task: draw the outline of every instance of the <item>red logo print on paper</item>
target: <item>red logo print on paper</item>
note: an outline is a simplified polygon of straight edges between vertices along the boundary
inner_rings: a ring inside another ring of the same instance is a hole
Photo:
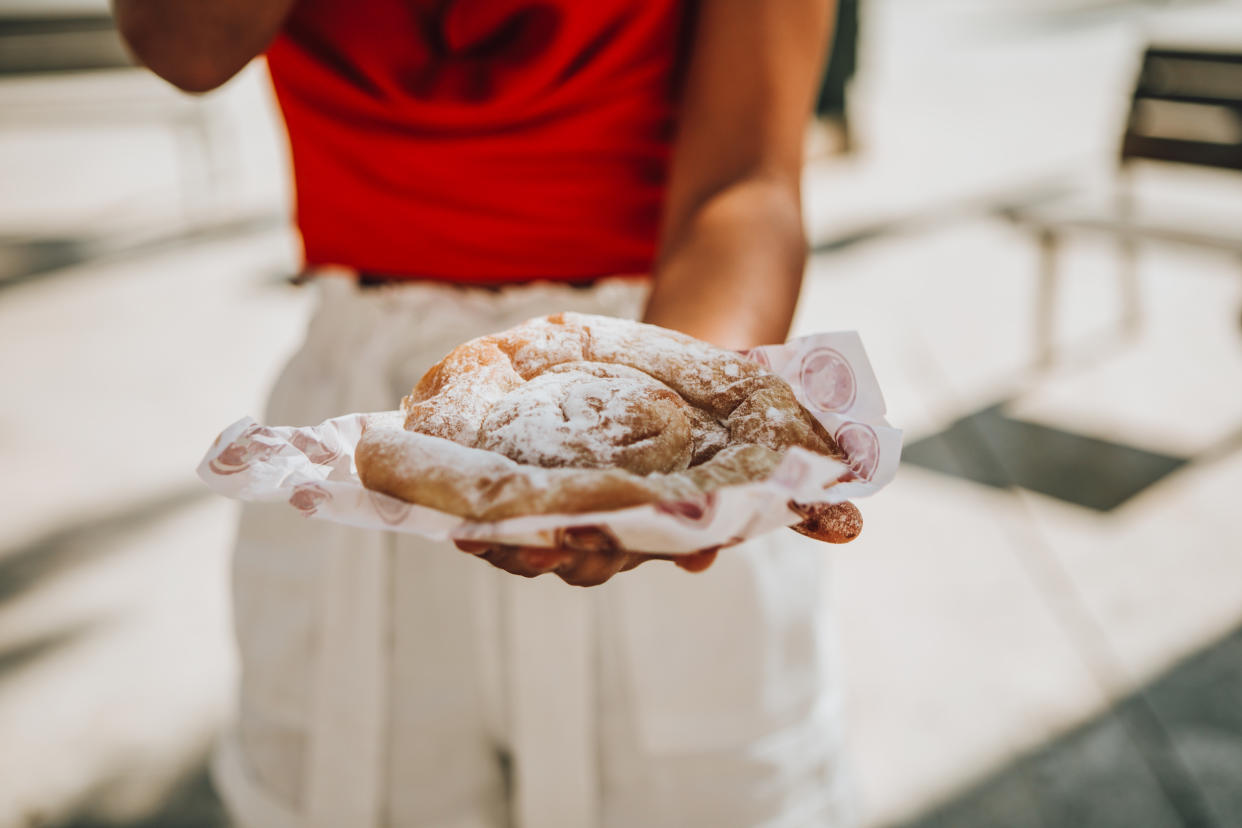
[[[290,505],[299,510],[305,516],[314,515],[320,506],[331,499],[331,494],[319,485],[315,483],[303,483],[295,487],[289,501]]]
[[[306,455],[312,464],[320,465],[329,463],[341,454],[341,449],[334,438],[327,434],[321,438],[312,428],[299,428],[291,435],[290,444]]]
[[[766,369],[770,371],[772,368],[772,363],[766,352],[761,348],[754,348],[741,352],[742,355]]]
[[[854,374],[847,360],[837,350],[821,347],[804,354],[800,368],[800,381],[803,394],[809,405],[822,413],[843,412],[853,406],[856,397],[857,385]]]
[[[367,490],[368,497],[380,518],[388,525],[395,525],[401,523],[408,515],[411,510],[411,504],[381,493]]]
[[[785,488],[796,489],[803,485],[810,471],[808,464],[798,457],[787,454],[770,478],[772,482]]]
[[[869,481],[873,478],[878,466],[880,455],[880,447],[878,438],[875,432],[869,425],[859,422],[849,422],[844,424],[836,431],[834,438],[842,451],[846,456],[850,471],[840,482],[859,478]]]
[[[682,522],[694,526],[702,526],[710,523],[716,511],[717,497],[714,492],[708,492],[698,498],[686,500],[661,502],[654,504],[657,511],[670,515]]]
[[[221,452],[209,462],[209,468],[215,473],[221,475],[229,475],[241,472],[250,467],[253,463],[264,461],[278,452],[279,446],[270,441],[271,433],[264,427],[256,425],[246,430]],[[270,440],[255,440],[255,437],[265,437]]]

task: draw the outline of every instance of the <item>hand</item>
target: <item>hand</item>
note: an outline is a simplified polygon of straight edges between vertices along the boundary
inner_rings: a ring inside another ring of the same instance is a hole
[[[576,527],[559,533],[554,547],[531,547],[496,544],[481,541],[455,540],[457,547],[515,575],[532,577],[551,572],[573,586],[596,586],[604,583],[617,573],[630,570],[650,560],[668,560],[689,572],[702,572],[712,565],[721,546],[700,550],[689,554],[643,553],[624,549],[610,533],[597,527]],[[790,508],[803,517],[803,521],[790,528],[804,535],[829,543],[845,543],[857,537],[862,527],[862,518],[857,508],[850,502],[835,504],[800,504],[790,501]]]
[[[700,571],[709,567],[716,555],[716,548],[681,555],[635,552],[624,549],[609,532],[596,527],[571,528],[558,535],[558,544],[553,547],[535,547],[495,544],[476,541],[454,540],[459,549],[474,555],[510,573],[526,577],[532,577],[551,572],[573,586],[598,586],[619,572],[630,570],[649,560],[669,560],[689,571]]]

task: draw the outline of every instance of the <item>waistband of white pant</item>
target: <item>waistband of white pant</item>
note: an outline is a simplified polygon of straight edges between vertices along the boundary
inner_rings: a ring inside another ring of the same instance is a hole
[[[544,279],[497,283],[452,282],[425,278],[391,278],[361,273],[347,268],[329,267],[310,271],[299,281],[310,283],[322,291],[340,295],[351,295],[360,301],[383,303],[421,302],[434,298],[448,299],[454,302],[500,308],[559,297],[580,297],[584,294],[631,294],[649,290],[650,278],[641,274],[620,274],[584,280],[560,280]]]

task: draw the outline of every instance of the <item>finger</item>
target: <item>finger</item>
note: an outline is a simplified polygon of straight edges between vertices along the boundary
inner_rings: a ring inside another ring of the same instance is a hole
[[[713,548],[679,556],[673,562],[682,569],[692,573],[699,573],[709,568],[714,562],[717,556],[719,548]]]
[[[594,553],[584,553],[577,557],[568,565],[557,570],[556,574],[567,583],[575,586],[588,587],[601,585],[624,568],[629,556],[624,554]]]
[[[550,572],[562,567],[570,565],[573,559],[573,553],[563,549],[559,549],[536,547],[524,547],[518,551],[518,556],[523,564],[530,569],[541,573]]]
[[[618,552],[623,551],[619,543],[611,533],[594,526],[567,527],[563,532],[557,535],[562,548],[578,552]]]
[[[629,571],[648,561],[657,560],[672,560],[672,556],[645,554],[647,553],[629,553],[627,562],[621,568],[622,572]]]
[[[831,543],[844,543],[855,539],[861,532],[863,523],[861,512],[849,501],[836,504],[825,504],[821,503],[801,504],[790,500],[789,507],[803,518],[801,522],[791,527],[799,533],[815,539]]]
[[[529,578],[544,574],[542,570],[538,570],[531,567],[522,559],[522,547],[506,545],[495,545],[477,556],[485,560],[493,565],[509,573]]]
[[[464,540],[454,539],[454,543],[460,550],[484,559],[506,571],[530,577],[552,571],[567,564],[571,558],[571,554],[563,550],[538,547],[509,547],[484,541]]]
[[[580,586],[596,586],[605,582],[620,571],[630,560],[631,555],[621,548],[611,535],[588,527],[584,527],[573,532],[567,532],[562,539],[562,549],[572,554],[571,562],[557,570],[557,575],[571,585]]]

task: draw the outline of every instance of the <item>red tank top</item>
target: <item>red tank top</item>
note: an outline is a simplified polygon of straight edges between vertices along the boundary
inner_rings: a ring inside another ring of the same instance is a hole
[[[288,130],[294,169],[297,216],[308,265],[340,264],[365,272],[472,282],[589,278],[605,274],[649,272],[654,253],[671,139],[676,65],[683,14],[676,0],[301,0],[267,54],[270,70]]]

